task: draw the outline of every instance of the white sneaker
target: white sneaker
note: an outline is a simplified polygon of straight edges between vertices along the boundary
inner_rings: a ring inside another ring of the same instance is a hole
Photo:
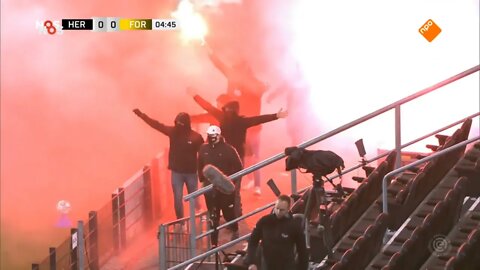
[[[254,191],[254,195],[261,195],[261,188],[259,187],[255,187]]]
[[[251,180],[245,185],[243,185],[242,189],[245,190],[251,189],[254,185],[254,181],[252,180]]]

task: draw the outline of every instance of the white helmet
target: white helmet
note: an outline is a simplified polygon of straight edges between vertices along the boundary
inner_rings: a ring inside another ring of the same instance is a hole
[[[208,127],[207,131],[207,135],[219,135],[221,134],[221,130],[220,127],[213,125],[212,125]]]

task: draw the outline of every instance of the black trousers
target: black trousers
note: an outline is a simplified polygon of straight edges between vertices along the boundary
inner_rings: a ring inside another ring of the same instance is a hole
[[[237,218],[235,211],[235,193],[231,194],[224,194],[218,191],[215,188],[205,194],[205,200],[208,211],[212,229],[216,229],[219,225],[220,215],[220,210],[224,218],[227,222]],[[216,230],[212,235],[212,245],[218,245],[218,233]],[[229,228],[233,231],[238,231],[238,223],[233,223]]]

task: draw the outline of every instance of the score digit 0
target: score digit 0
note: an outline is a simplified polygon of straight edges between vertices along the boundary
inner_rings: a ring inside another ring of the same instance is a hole
[[[119,31],[120,27],[119,20],[119,18],[110,17],[108,18],[107,19],[107,30],[108,32],[112,32]]]
[[[107,18],[100,18],[96,17],[98,18],[93,18],[94,26],[93,32],[106,32],[107,30],[105,26],[106,26],[107,22]]]

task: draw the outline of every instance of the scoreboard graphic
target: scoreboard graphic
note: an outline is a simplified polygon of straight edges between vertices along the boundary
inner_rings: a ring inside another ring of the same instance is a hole
[[[36,28],[40,33],[53,35],[58,34],[63,34],[63,31],[80,30],[87,30],[95,32],[111,32],[137,30],[157,30],[161,31],[178,29],[179,25],[177,20],[172,18],[168,19],[138,19],[126,18],[104,17],[96,17],[89,19],[70,19],[52,20],[36,21]]]

